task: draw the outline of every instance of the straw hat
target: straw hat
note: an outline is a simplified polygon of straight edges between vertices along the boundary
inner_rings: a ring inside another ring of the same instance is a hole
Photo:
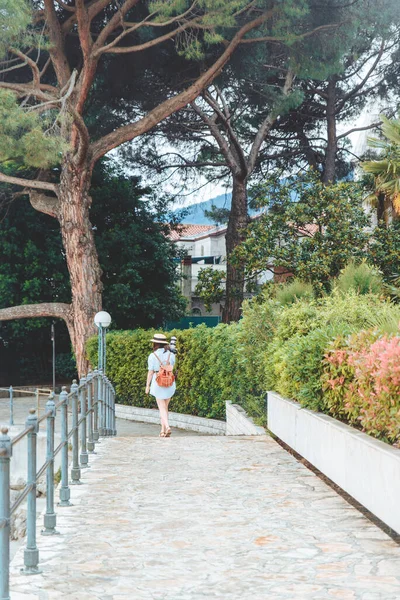
[[[168,344],[168,341],[165,335],[163,334],[154,334],[154,335],[153,339],[150,340],[151,342],[163,344]]]

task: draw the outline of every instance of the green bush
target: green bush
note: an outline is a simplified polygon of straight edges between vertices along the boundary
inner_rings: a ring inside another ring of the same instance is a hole
[[[400,307],[373,293],[358,294],[353,288],[346,292],[336,288],[331,294],[317,299],[302,298],[284,302],[276,295],[266,291],[243,305],[243,317],[239,323],[208,328],[204,324],[188,330],[169,332],[177,336],[177,391],[171,404],[171,410],[206,417],[223,419],[225,415],[225,401],[229,400],[242,405],[248,413],[261,423],[265,423],[265,392],[273,389],[311,409],[324,411],[350,421],[359,417],[356,394],[351,397],[351,411],[346,409],[344,400],[347,384],[351,385],[354,372],[351,366],[327,366],[326,357],[333,348],[337,350],[346,345],[350,335],[365,335],[358,332],[374,330],[379,335],[396,333],[400,317]],[[155,398],[145,395],[147,362],[154,330],[110,332],[107,336],[107,372],[115,386],[119,402],[144,407],[156,407]],[[97,338],[92,338],[88,344],[88,355],[92,365],[97,363]],[[329,380],[343,378],[345,391],[340,386],[329,389]],[[338,374],[332,374],[332,368],[338,369]],[[368,383],[369,389],[373,390],[373,385]]]
[[[177,390],[171,403],[171,410],[211,418],[225,418],[225,400],[239,402],[247,395],[251,395],[251,383],[242,367],[239,346],[239,324],[227,325],[221,323],[218,327],[210,329],[203,325],[191,329],[170,331],[168,335],[177,335],[177,353],[176,371],[177,377]],[[154,334],[153,330],[124,331],[107,333],[107,374],[115,385],[118,402],[142,407],[156,408],[155,398],[145,395],[145,386],[147,370],[147,358],[151,351],[150,340]],[[97,364],[97,338],[92,338],[88,343],[87,350],[91,365]]]
[[[309,283],[304,282],[297,278],[284,285],[280,286],[276,292],[276,300],[282,305],[288,305],[302,299],[311,300],[314,298],[313,286]]]
[[[349,292],[351,290],[355,291],[359,294],[374,294],[378,295],[384,293],[384,284],[382,276],[376,268],[363,261],[359,264],[351,262],[342,270],[336,281],[336,288],[345,293]]]
[[[243,332],[248,341],[243,340],[242,347],[254,368],[250,373],[253,379],[260,411],[262,407],[263,392],[269,389],[278,391],[281,395],[300,401],[302,405],[315,410],[326,410],[326,401],[323,391],[323,358],[329,344],[339,335],[344,336],[366,329],[377,328],[381,331],[395,331],[400,318],[400,308],[374,294],[361,295],[352,290],[345,294],[336,290],[330,295],[313,301],[300,300],[286,306],[279,306],[275,299],[267,298],[265,302],[251,301],[244,305],[243,316]]]

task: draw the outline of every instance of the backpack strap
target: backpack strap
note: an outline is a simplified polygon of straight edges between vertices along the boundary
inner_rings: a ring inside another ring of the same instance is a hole
[[[159,362],[162,367],[163,365],[163,364],[161,360],[155,352],[153,352],[154,356],[156,357]],[[166,364],[167,365],[171,364],[170,363],[170,358],[171,352],[169,352],[168,357]]]

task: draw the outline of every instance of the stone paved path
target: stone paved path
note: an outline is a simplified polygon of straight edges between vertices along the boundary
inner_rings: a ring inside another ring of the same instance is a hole
[[[268,437],[245,438],[182,436],[164,440],[152,437],[111,438],[102,442],[90,468],[84,471],[84,485],[72,488],[73,507],[58,510],[59,537],[38,537],[43,574],[28,578],[18,574],[23,559],[20,549],[12,565],[12,600],[42,599],[97,600],[198,600],[202,599],[247,600],[343,599],[378,600],[398,600],[400,596],[400,547]]]

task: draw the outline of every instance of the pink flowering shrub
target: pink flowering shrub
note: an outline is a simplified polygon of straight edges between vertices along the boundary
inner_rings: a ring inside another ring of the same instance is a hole
[[[395,444],[400,444],[400,336],[379,335],[377,331],[364,331],[347,338],[339,337],[329,346],[324,359],[324,370],[322,378],[325,408],[332,415],[360,428],[367,433]]]

